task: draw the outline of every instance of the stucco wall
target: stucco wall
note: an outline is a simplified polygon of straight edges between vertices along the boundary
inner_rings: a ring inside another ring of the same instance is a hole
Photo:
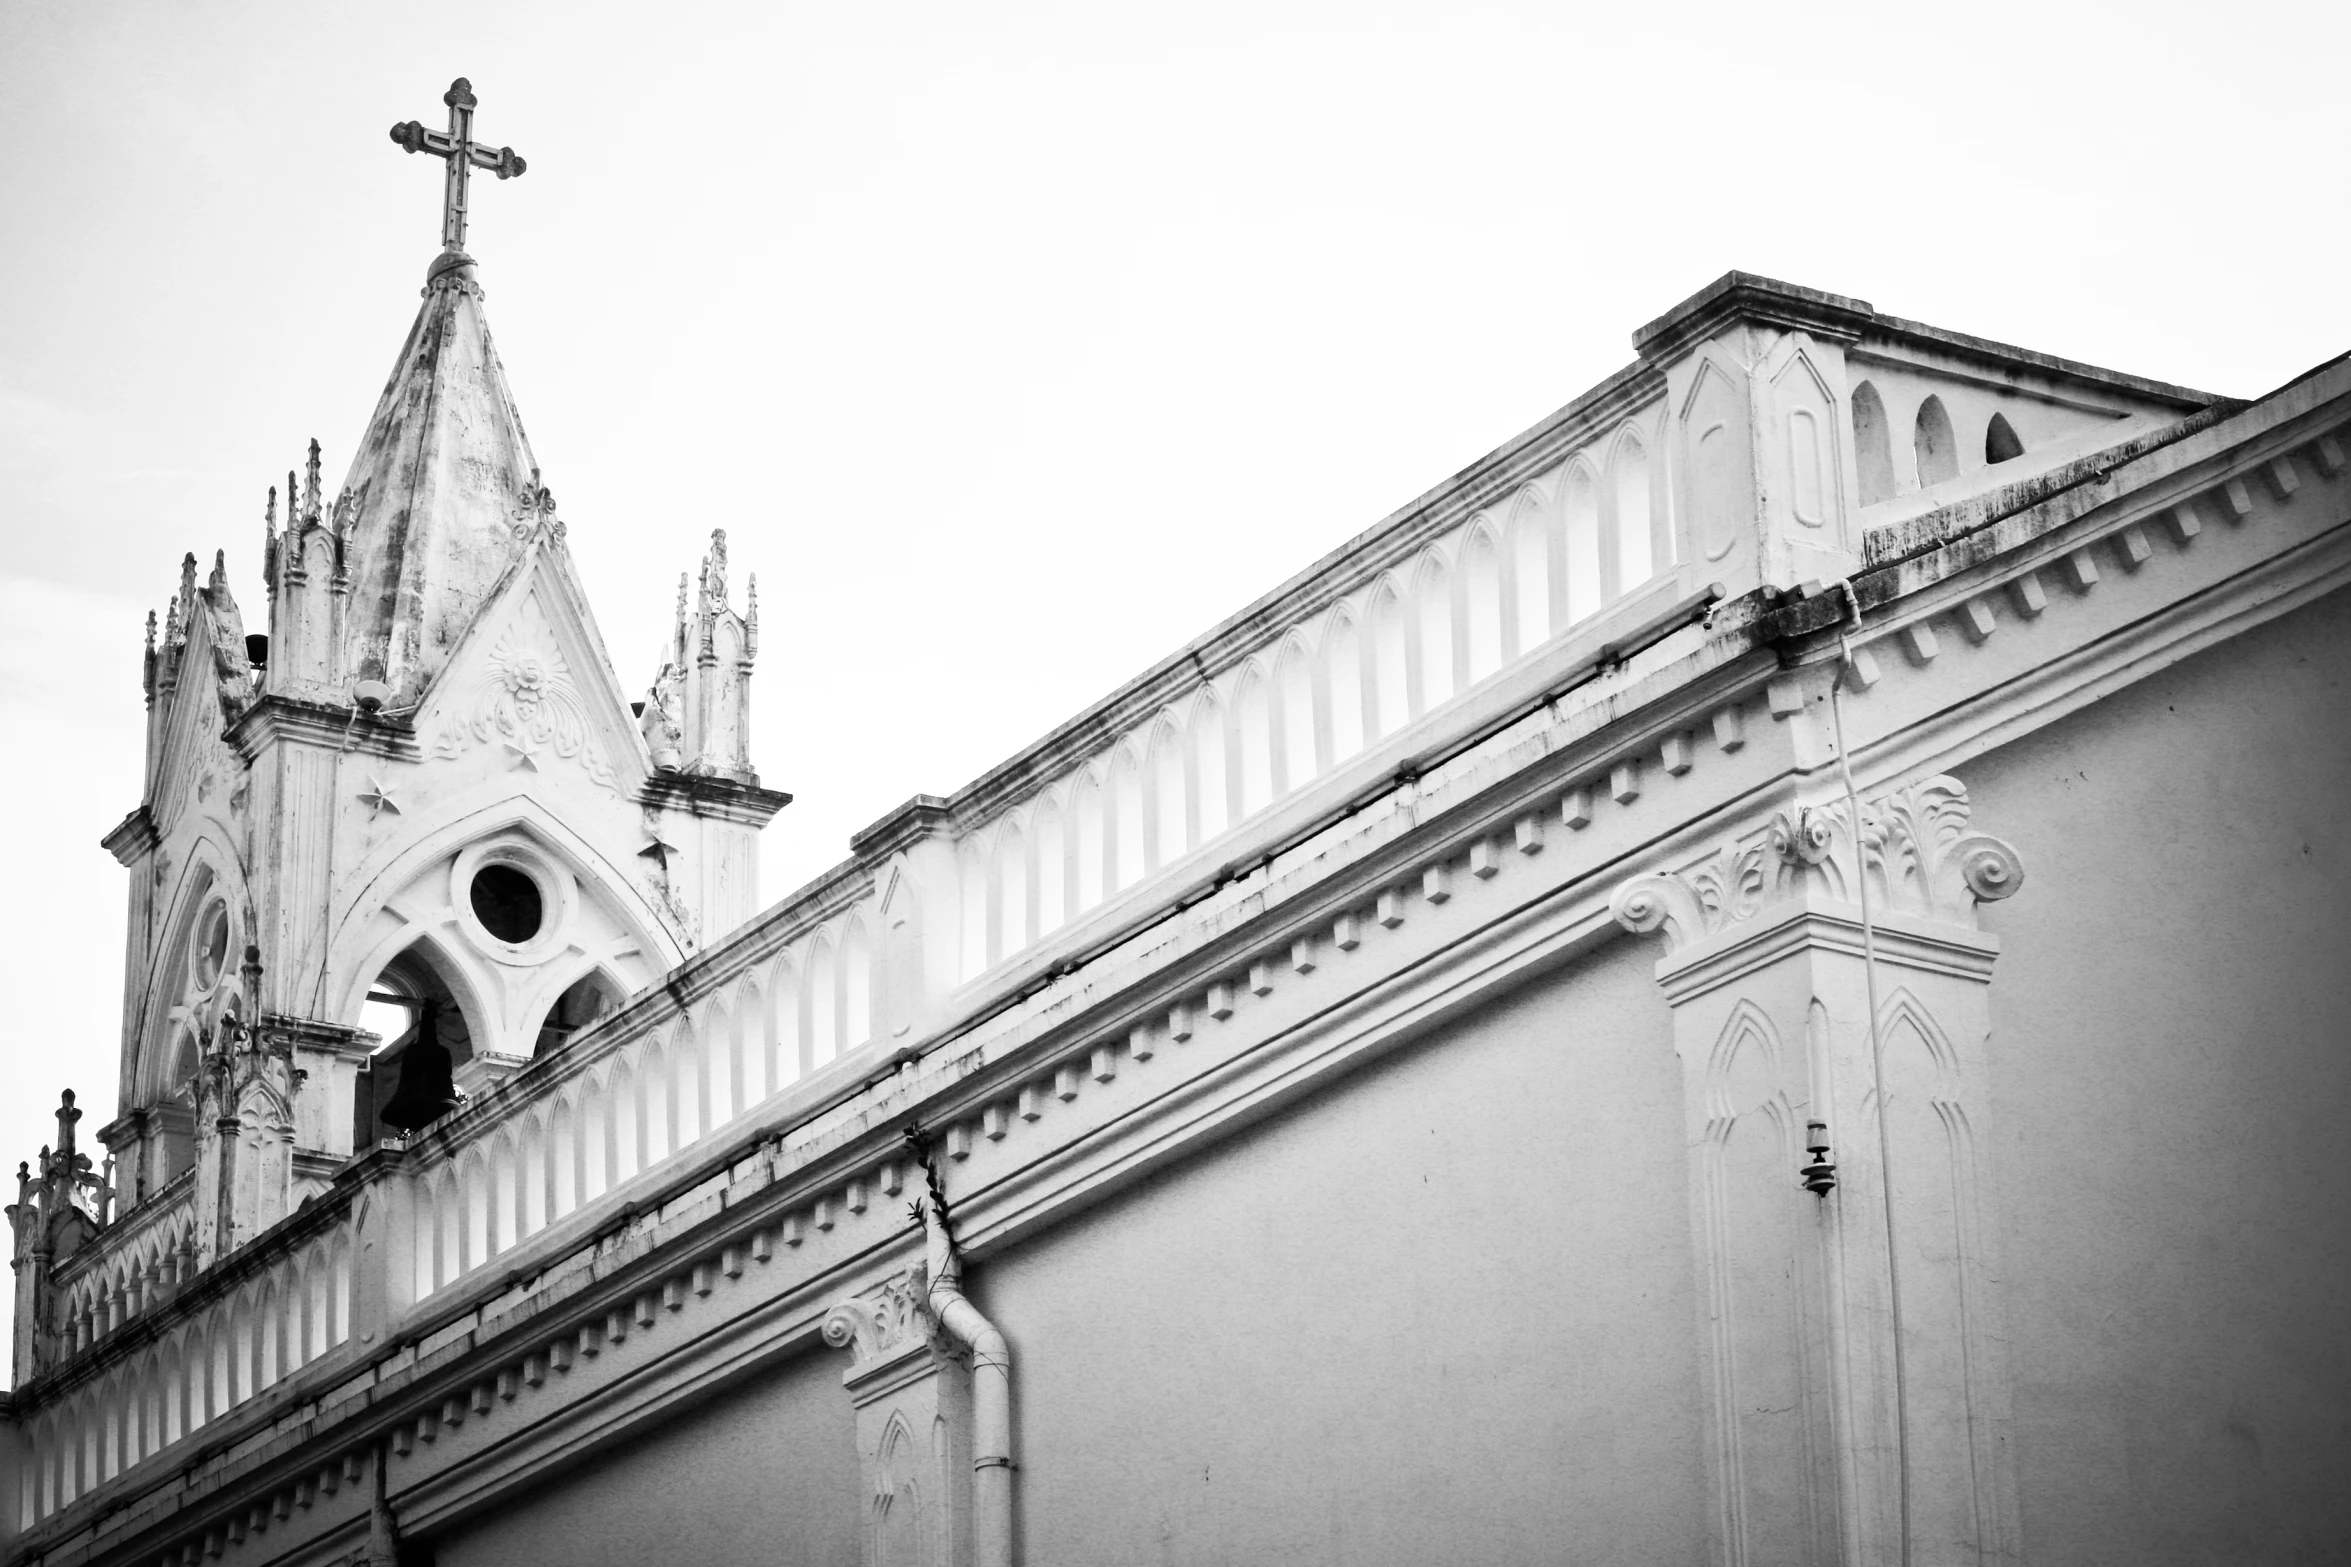
[[[1696,1343],[1677,1065],[1649,944],[1618,940],[1575,970],[1537,983],[975,1271],[974,1292],[1014,1339],[1026,1561],[1035,1567],[1115,1562],[1502,1563],[1579,1559],[1686,1564],[1702,1539]]]
[[[685,1417],[573,1466],[557,1479],[432,1540],[438,1567],[637,1567],[668,1562],[717,1567],[855,1567],[861,1559],[857,1533],[860,1493],[851,1409],[840,1380],[842,1361],[830,1351],[819,1351],[753,1377],[716,1397],[693,1405]]]
[[[2340,593],[2164,672],[1960,771],[1975,798],[1977,824],[2016,843],[2028,872],[2022,893],[1984,913],[2005,944],[1992,989],[1995,1178],[2002,1203],[2026,1559],[2047,1564],[2292,1563],[2351,1560],[2351,1161],[2343,1143],[2351,1070],[2351,594]]]

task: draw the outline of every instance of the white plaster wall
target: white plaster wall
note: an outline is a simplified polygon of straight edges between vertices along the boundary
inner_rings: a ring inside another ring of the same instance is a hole
[[[1617,941],[1575,971],[1544,980],[972,1273],[975,1296],[1013,1340],[1025,1562],[1033,1566],[1109,1562],[1466,1563],[1690,1563],[1703,1548],[1696,1328],[1681,1133],[1681,1078],[1648,943]]]
[[[1982,827],[2013,840],[2028,871],[2022,893],[1983,912],[2005,944],[1992,987],[1993,1169],[2002,1204],[2026,1561],[2084,1567],[2351,1561],[2351,1178],[2342,1132],[2351,1097],[2351,597],[2339,592],[1961,769]]]
[[[858,1567],[861,1502],[852,1411],[840,1379],[844,1358],[823,1349],[765,1371],[717,1396],[689,1402],[684,1418],[565,1469],[563,1476],[431,1539],[437,1567],[643,1567],[664,1562],[706,1567]]]

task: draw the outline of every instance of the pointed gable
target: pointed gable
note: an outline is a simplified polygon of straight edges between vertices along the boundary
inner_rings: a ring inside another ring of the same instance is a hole
[[[162,709],[151,750],[146,804],[152,819],[165,827],[178,818],[192,798],[205,801],[241,785],[243,768],[222,738],[225,726],[247,703],[253,684],[240,613],[227,584],[224,563],[218,555],[208,584],[196,586],[196,559],[191,553],[183,563],[181,585],[167,616],[163,646],[158,652],[158,680],[153,700]]]
[[[350,517],[346,555],[351,597],[342,624],[339,667],[355,678],[378,679],[392,687],[392,707],[410,706],[423,693],[523,548],[541,511],[537,469],[490,335],[471,260],[447,253],[433,263],[422,305],[345,482]]]
[[[416,728],[427,754],[447,761],[479,747],[502,747],[514,765],[546,771],[569,762],[596,782],[627,796],[650,774],[646,753],[577,579],[558,522],[550,520],[533,529],[506,575],[471,622],[419,703]]]

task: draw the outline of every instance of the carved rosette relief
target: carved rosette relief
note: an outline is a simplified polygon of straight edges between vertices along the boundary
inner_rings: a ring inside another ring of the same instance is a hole
[[[1955,778],[1939,775],[1893,789],[1863,802],[1858,843],[1844,803],[1779,812],[1762,832],[1731,841],[1684,870],[1638,876],[1621,885],[1610,902],[1617,921],[1635,934],[1663,931],[1674,952],[1754,917],[1767,908],[1811,896],[1838,902],[1859,902],[1864,875],[1872,911],[1973,926],[1976,905],[2011,896],[2022,884],[2023,870],[2015,850],[2001,839],[1972,831],[1965,787]]]
[[[588,717],[580,691],[535,600],[529,600],[520,616],[499,634],[479,675],[433,743],[432,754],[441,759],[457,758],[473,746],[503,743],[518,754],[529,754],[542,747],[561,758],[574,759],[599,783],[619,788],[611,768],[590,738]]]

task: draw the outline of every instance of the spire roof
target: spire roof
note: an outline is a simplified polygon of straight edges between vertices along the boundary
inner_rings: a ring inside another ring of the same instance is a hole
[[[343,623],[341,669],[389,684],[394,707],[415,703],[530,535],[547,503],[534,460],[487,325],[473,260],[460,251],[437,255],[428,273],[424,300],[351,466],[335,522],[344,531],[350,595]]]

